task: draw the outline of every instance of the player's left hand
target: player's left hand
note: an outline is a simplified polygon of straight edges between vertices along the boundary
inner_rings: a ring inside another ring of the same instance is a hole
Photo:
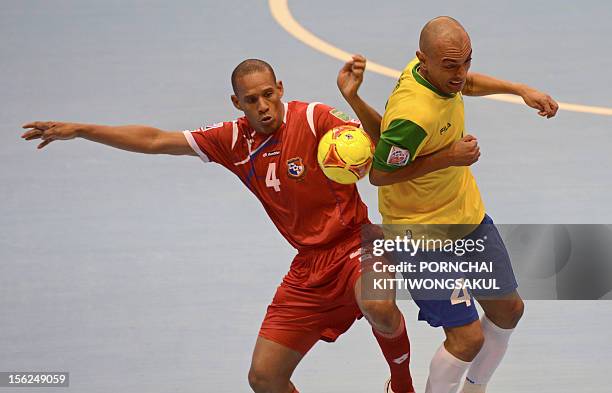
[[[343,96],[348,99],[355,97],[360,86],[363,81],[363,76],[366,65],[366,60],[364,56],[357,54],[352,56],[352,59],[345,63],[339,72],[337,79],[337,84]]]
[[[524,91],[522,92],[521,96],[527,105],[533,108],[538,109],[538,114],[543,117],[550,118],[556,115],[559,108],[559,106],[555,100],[547,94],[539,91],[535,89],[529,87],[525,87]]]

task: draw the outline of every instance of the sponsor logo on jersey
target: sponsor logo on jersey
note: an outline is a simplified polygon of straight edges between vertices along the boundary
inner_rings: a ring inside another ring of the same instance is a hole
[[[343,121],[347,122],[350,120],[349,116],[342,112],[336,109],[332,109],[329,113],[335,117]]]
[[[451,125],[451,123],[446,123],[448,124],[441,129],[440,130],[440,135],[441,135],[450,129]]]
[[[302,158],[298,157],[290,159],[287,161],[288,169],[288,176],[295,179],[301,179],[305,174],[306,169],[304,164]]]
[[[396,146],[392,146],[387,159],[387,164],[394,166],[404,166],[408,163],[410,156],[409,150],[401,148]]]
[[[281,151],[280,150],[277,150],[273,151],[265,152],[263,155],[264,159],[266,157],[271,157],[275,156],[280,155]]]

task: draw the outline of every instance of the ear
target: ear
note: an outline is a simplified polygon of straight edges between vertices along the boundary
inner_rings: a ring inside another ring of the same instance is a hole
[[[284,89],[282,81],[278,80],[276,86],[279,92],[279,98],[282,98],[284,94]]]
[[[231,100],[235,108],[241,111],[243,111],[243,109],[242,109],[237,96],[235,95],[231,95]]]
[[[416,52],[416,56],[419,60],[420,63],[426,63],[426,57],[424,53],[418,50]]]

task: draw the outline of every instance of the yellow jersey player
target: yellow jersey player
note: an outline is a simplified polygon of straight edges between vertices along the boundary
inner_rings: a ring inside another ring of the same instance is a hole
[[[455,291],[449,290],[441,297],[412,290],[411,294],[420,309],[419,319],[426,320],[431,326],[444,328],[446,340],[432,358],[426,393],[456,393],[467,370],[463,392],[484,392],[487,384],[505,354],[510,336],[522,315],[524,307],[504,244],[490,217],[486,213],[476,182],[469,167],[480,155],[477,138],[465,133],[463,95],[485,95],[499,93],[520,95],[528,106],[538,109],[540,115],[549,118],[556,115],[558,104],[549,96],[525,85],[507,82],[479,74],[468,74],[472,56],[472,49],[469,35],[455,19],[439,16],[427,23],[421,33],[417,57],[407,65],[387,103],[381,126],[382,133],[376,149],[374,164],[370,176],[372,184],[379,186],[379,208],[385,224],[462,224],[471,229],[459,235],[465,242],[487,238],[485,254],[465,254],[463,260],[485,257],[493,262],[499,288],[495,290],[470,291],[486,312],[480,321],[469,292],[458,298]],[[444,154],[456,154],[458,149],[470,152],[464,166],[443,167]],[[456,257],[437,250],[427,255],[425,251],[415,257],[448,260]]]

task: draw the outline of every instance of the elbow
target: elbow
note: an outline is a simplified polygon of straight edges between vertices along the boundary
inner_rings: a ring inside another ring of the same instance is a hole
[[[160,147],[154,143],[150,143],[145,146],[139,151],[140,153],[152,155],[161,154],[162,152]]]
[[[374,169],[372,169],[369,174],[369,180],[372,185],[377,186],[382,186],[386,185],[384,181],[384,175],[383,175],[378,171]]]
[[[143,151],[146,154],[165,154],[166,152],[165,140],[164,140],[162,132],[156,131],[151,137]]]

